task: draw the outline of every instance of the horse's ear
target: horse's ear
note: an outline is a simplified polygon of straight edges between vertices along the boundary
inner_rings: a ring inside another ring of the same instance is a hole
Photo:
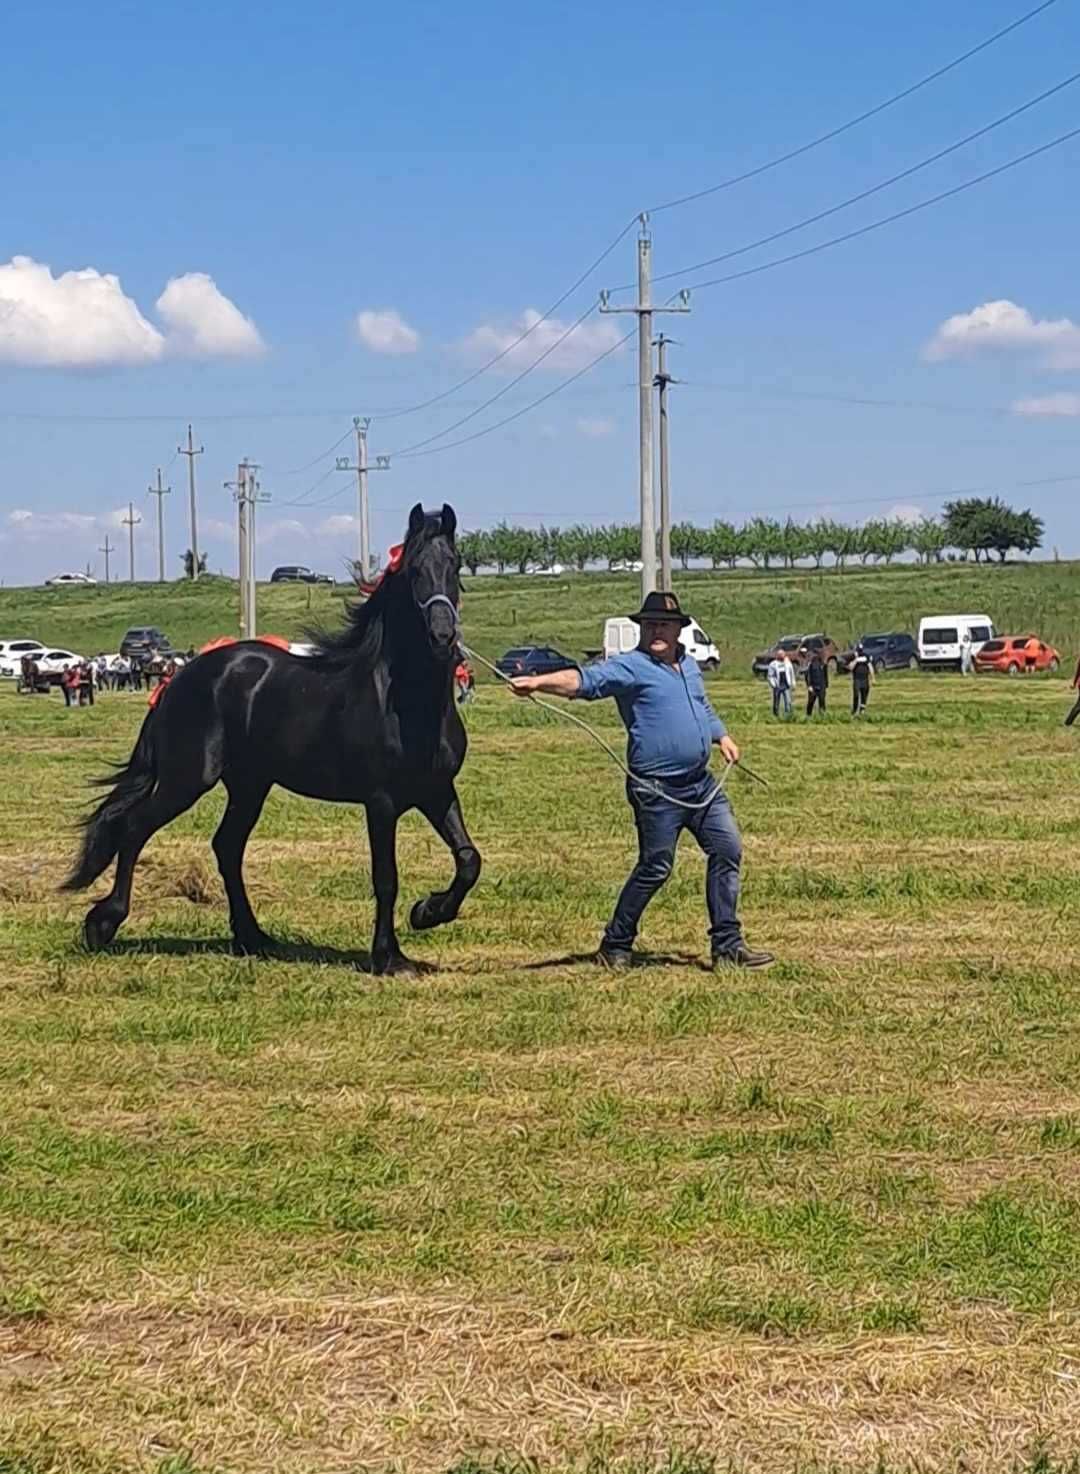
[[[417,503],[412,509],[410,513],[408,527],[408,537],[415,537],[422,529],[425,523],[425,514],[421,503]]]
[[[448,539],[453,540],[456,532],[457,520],[455,512],[449,504],[444,503],[442,508],[441,519],[442,532]]]

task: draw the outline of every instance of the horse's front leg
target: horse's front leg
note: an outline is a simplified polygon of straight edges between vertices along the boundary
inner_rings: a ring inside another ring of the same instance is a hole
[[[372,948],[372,970],[377,974],[414,974],[420,970],[402,953],[396,936],[394,915],[398,890],[398,873],[396,853],[396,835],[399,814],[392,801],[385,795],[377,795],[367,802],[367,822],[371,854],[373,885],[376,902],[375,926]]]
[[[453,784],[449,783],[430,799],[419,805],[420,809],[452,852],[455,863],[455,876],[448,890],[433,893],[415,904],[410,915],[410,925],[415,930],[429,929],[450,922],[457,916],[464,899],[477,882],[481,869],[481,857],[473,844],[465,825],[458,796]]]

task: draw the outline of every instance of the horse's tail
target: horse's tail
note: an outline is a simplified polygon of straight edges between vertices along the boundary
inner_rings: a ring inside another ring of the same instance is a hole
[[[153,738],[155,710],[151,709],[145,718],[130,759],[115,775],[91,781],[99,786],[111,786],[111,791],[83,822],[84,832],[80,855],[74,869],[60,888],[66,892],[85,889],[102,874],[117,854],[129,812],[152,793],[157,777]]]

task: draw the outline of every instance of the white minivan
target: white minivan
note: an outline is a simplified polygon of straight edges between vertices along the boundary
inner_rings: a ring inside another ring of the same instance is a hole
[[[606,620],[604,628],[603,658],[607,658],[637,648],[640,641],[640,627],[627,617],[614,617]],[[680,631],[680,643],[704,670],[716,670],[720,664],[720,654],[717,647],[693,620]]]
[[[963,640],[966,635],[970,637],[972,655],[977,654],[984,644],[995,637],[995,628],[990,618],[982,614],[953,614],[921,618],[918,633],[918,657],[920,666],[933,668],[960,667]]]

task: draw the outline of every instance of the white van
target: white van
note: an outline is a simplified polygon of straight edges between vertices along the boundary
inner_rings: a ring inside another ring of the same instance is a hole
[[[604,628],[603,659],[637,648],[640,641],[640,627],[627,617],[614,617],[606,620]],[[717,647],[693,620],[680,631],[680,643],[704,670],[716,670],[720,664],[720,654]]]
[[[918,635],[918,659],[922,667],[959,667],[961,662],[961,647],[965,634],[970,637],[972,656],[976,654],[986,642],[995,637],[995,628],[989,617],[982,614],[961,614],[926,617],[920,620]]]

